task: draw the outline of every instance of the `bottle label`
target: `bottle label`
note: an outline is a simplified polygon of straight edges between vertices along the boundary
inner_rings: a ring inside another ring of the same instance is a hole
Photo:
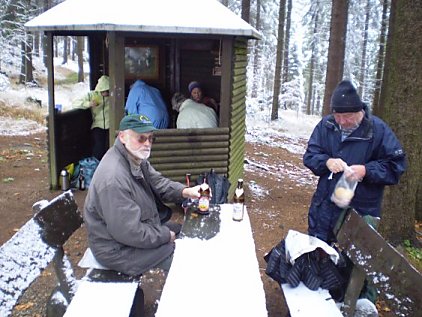
[[[236,188],[235,191],[235,195],[236,197],[240,197],[244,192],[243,188]]]
[[[233,206],[233,220],[238,221],[244,220],[243,219],[244,204],[240,203],[234,203]]]
[[[201,196],[199,199],[198,203],[198,207],[200,211],[205,212],[209,210],[209,197],[205,196]]]

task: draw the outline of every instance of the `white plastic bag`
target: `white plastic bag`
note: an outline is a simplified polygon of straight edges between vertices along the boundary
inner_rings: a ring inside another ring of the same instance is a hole
[[[355,190],[357,185],[357,181],[355,177],[353,177],[354,171],[348,166],[346,166],[342,176],[338,181],[336,185],[335,189],[331,197],[332,202],[334,202],[338,207],[343,208],[347,207],[350,203],[354,195]]]

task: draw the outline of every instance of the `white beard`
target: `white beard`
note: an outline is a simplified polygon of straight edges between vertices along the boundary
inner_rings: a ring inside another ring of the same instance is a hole
[[[131,150],[128,146],[127,149],[136,159],[143,160],[145,160],[149,158],[150,156],[150,149],[145,149],[141,148],[135,151]]]
[[[130,137],[127,135],[125,139],[125,142],[126,140],[125,146],[127,150],[136,160],[141,160],[139,161],[145,160],[149,158],[151,149],[150,147],[142,146],[135,150],[133,149],[132,148],[130,144]]]

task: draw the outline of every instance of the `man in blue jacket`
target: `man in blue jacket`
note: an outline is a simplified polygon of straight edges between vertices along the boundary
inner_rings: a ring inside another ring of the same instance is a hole
[[[163,100],[161,95],[158,89],[154,87],[147,85],[143,80],[137,80],[132,86],[129,92],[125,107],[126,113],[130,115],[135,114],[140,114],[144,115],[149,118],[152,122],[155,128],[160,129],[164,129],[168,128],[169,122],[169,117],[166,104]]]
[[[406,167],[405,155],[402,146],[393,132],[386,123],[379,118],[370,114],[366,106],[361,100],[355,88],[349,80],[342,80],[332,94],[331,105],[332,113],[321,120],[315,128],[308,142],[308,146],[303,158],[304,163],[319,179],[316,191],[313,195],[308,217],[308,233],[329,243],[335,241],[333,230],[342,210],[333,203],[330,199],[336,184],[346,166],[350,167],[355,178],[359,182],[355,190],[355,194],[349,205],[363,216],[368,215],[375,217],[380,217],[383,193],[385,185],[397,184]]]

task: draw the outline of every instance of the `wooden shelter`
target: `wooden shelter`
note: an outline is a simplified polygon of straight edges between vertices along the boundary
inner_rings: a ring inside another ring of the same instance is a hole
[[[101,0],[67,0],[26,23],[25,28],[31,32],[42,31],[47,38],[48,82],[49,103],[48,128],[50,179],[52,189],[58,187],[58,176],[61,169],[71,162],[76,162],[87,154],[87,137],[85,133],[89,133],[89,116],[73,111],[60,114],[55,113],[53,42],[54,36],[87,36],[90,71],[90,85],[93,90],[99,77],[104,74],[110,76],[110,144],[113,144],[120,120],[124,115],[124,105],[131,84],[138,78],[159,89],[167,104],[172,122],[170,129],[156,131],[150,160],[154,167],[164,175],[182,182],[186,173],[191,173],[194,179],[200,173],[212,168],[218,173],[227,175],[232,185],[231,192],[237,179],[243,175],[245,116],[247,49],[248,39],[259,39],[259,32],[216,0],[121,0],[114,2],[105,2]],[[188,83],[193,80],[200,81],[207,94],[217,100],[220,104],[218,129],[175,129],[176,114],[171,109],[171,96],[176,92],[187,93]],[[133,62],[132,55],[148,53],[151,62],[144,68]]]

